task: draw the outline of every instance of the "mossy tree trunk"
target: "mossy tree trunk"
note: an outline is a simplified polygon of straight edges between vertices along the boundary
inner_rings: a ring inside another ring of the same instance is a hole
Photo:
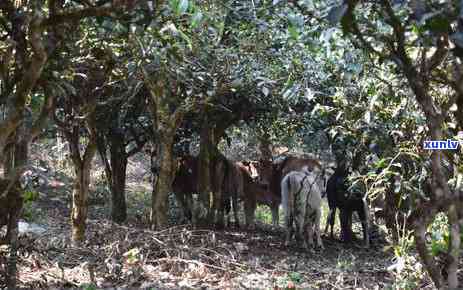
[[[161,229],[167,226],[168,222],[167,216],[169,208],[168,207],[168,196],[172,191],[172,184],[174,176],[173,140],[174,136],[164,136],[159,140],[158,147],[158,152],[157,152],[159,168],[158,175],[158,179],[155,185],[155,190],[153,191],[152,202],[152,227],[155,229]]]
[[[152,199],[151,224],[153,229],[162,229],[167,226],[168,204],[168,196],[172,191],[172,183],[174,178],[175,168],[173,152],[173,146],[175,134],[183,119],[185,114],[194,104],[190,103],[188,98],[182,99],[179,104],[173,104],[171,99],[179,98],[175,94],[180,93],[174,82],[167,86],[168,80],[152,79],[151,75],[143,68],[142,70],[144,82],[150,93],[150,109],[153,120],[153,128],[155,133],[156,153],[156,163],[157,178],[154,177]]]
[[[72,206],[71,215],[72,241],[73,245],[77,246],[81,244],[85,239],[86,222],[88,213],[88,200],[92,163],[97,151],[97,137],[95,123],[95,102],[88,107],[89,112],[86,112],[85,126],[76,122],[76,120],[70,122],[70,124],[62,124],[60,126],[69,145],[70,154],[75,173],[75,177],[72,194]],[[69,116],[73,116],[71,113],[75,111],[72,105],[72,100],[66,100],[65,110]],[[85,146],[81,146],[81,132],[84,127],[87,132],[87,141]]]

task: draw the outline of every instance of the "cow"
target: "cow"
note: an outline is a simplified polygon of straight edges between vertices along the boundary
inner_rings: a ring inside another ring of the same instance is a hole
[[[242,186],[235,183],[235,180],[241,180],[240,173],[234,164],[220,154],[211,164],[211,169],[210,182],[212,191],[214,192],[213,205],[214,216],[217,216],[217,225],[222,226],[224,214],[230,215],[232,203],[235,219],[235,225],[239,226],[238,219],[238,196],[242,194]],[[184,215],[188,220],[192,220],[192,213],[191,211],[193,203],[192,194],[199,192],[199,158],[191,156],[184,156],[179,159],[176,173],[172,184],[172,188],[175,194],[177,200],[183,209]]]
[[[325,230],[325,235],[327,232],[329,227],[331,227],[331,237],[333,237],[333,229],[335,220],[336,210],[338,207],[340,211],[339,215],[341,224],[341,239],[345,241],[350,241],[352,237],[351,225],[352,221],[352,212],[357,212],[362,224],[363,233],[365,245],[369,247],[369,234],[368,207],[365,199],[357,193],[350,193],[348,189],[349,187],[347,178],[349,174],[347,167],[344,163],[340,163],[332,175],[328,180],[326,186],[326,192],[329,208]]]
[[[273,161],[271,160],[260,160],[256,166],[258,174],[258,183],[262,184],[268,188],[276,198],[271,206],[272,210],[272,222],[274,226],[278,226],[279,206],[281,198],[281,182],[285,175],[292,171],[305,171],[309,172],[315,169],[319,170],[323,173],[324,172],[320,162],[318,160],[310,158],[303,158],[292,156],[284,156]]]
[[[286,233],[285,245],[288,246],[293,233],[293,222],[296,226],[296,240],[302,238],[303,242],[303,248],[308,249],[312,244],[312,240],[314,231],[317,241],[317,246],[324,249],[320,233],[321,205],[321,194],[323,190],[322,174],[321,170],[315,169],[311,171],[292,171],[285,175],[281,183],[281,190],[283,209],[284,209]]]
[[[238,204],[238,198],[243,195],[244,190],[243,185],[243,173],[238,165],[225,159],[224,162],[226,167],[225,172],[224,181],[224,185],[222,189],[224,208],[227,215],[228,220],[228,224],[230,224],[230,217],[231,207],[233,207],[233,211],[235,224],[236,227],[239,227],[239,223],[238,212],[239,209]]]
[[[183,211],[185,219],[192,220],[192,214],[191,210],[193,205],[192,194],[198,192],[198,158],[191,156],[183,156],[178,159],[177,164],[177,168],[172,185],[172,189],[178,202]]]
[[[266,205],[272,208],[274,204],[280,205],[281,199],[273,194],[264,186],[256,182],[252,175],[255,174],[256,170],[253,166],[252,162],[244,161],[240,162],[235,163],[239,170],[242,172],[243,194],[240,198],[244,201],[245,216],[246,224],[248,228],[255,228],[255,212],[257,204],[261,204]],[[272,219],[279,218],[272,216]]]

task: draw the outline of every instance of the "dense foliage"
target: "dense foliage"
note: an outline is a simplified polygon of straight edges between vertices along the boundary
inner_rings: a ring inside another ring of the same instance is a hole
[[[152,226],[159,229],[167,226],[168,195],[172,190],[175,158],[186,154],[192,145],[198,144],[202,169],[215,159],[218,144],[233,159],[259,158],[258,148],[261,143],[287,147],[294,152],[312,153],[327,162],[346,161],[351,166],[351,188],[359,187],[372,204],[381,204],[397,259],[413,268],[410,251],[416,250],[436,287],[458,287],[460,236],[462,166],[459,149],[452,151],[423,151],[423,141],[453,139],[463,128],[463,73],[461,65],[463,50],[463,5],[457,1],[304,1],[256,0],[251,1],[133,0],[120,1],[6,0],[0,3],[0,147],[4,178],[14,185],[28,166],[28,145],[39,136],[62,134],[68,142],[75,173],[72,216],[73,239],[77,244],[85,239],[88,190],[93,159],[98,151],[105,166],[106,178],[112,194],[112,219],[123,223],[127,216],[125,185],[127,160],[149,144],[153,161]],[[3,223],[12,228],[11,251],[16,252],[14,231],[19,212],[10,212]],[[15,254],[11,254],[8,285],[15,288]],[[201,170],[201,191],[209,191],[208,174]],[[8,189],[0,188],[0,199],[7,196]],[[201,201],[209,206],[208,196],[204,194]],[[399,270],[397,278],[405,279]]]

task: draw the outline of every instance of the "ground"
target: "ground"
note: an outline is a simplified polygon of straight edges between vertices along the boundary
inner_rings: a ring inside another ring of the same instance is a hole
[[[108,220],[108,207],[107,196],[99,193],[98,182],[102,172],[95,172],[94,176],[86,243],[80,248],[70,247],[70,226],[69,222],[71,179],[63,174],[53,174],[47,169],[47,182],[37,187],[38,196],[26,206],[27,219],[44,227],[46,232],[37,236],[26,235],[21,238],[19,266],[20,287],[25,288],[72,288],[95,289],[115,287],[136,287],[152,289],[206,288],[215,289],[255,288],[275,289],[288,288],[345,289],[375,289],[392,288],[394,284],[394,275],[386,269],[393,263],[393,253],[381,238],[375,239],[369,249],[363,248],[361,242],[346,245],[335,239],[324,237],[325,250],[305,251],[294,244],[286,248],[283,243],[283,228],[275,228],[261,221],[255,231],[231,228],[219,232],[209,228],[194,228],[190,225],[179,225],[157,232],[149,230],[146,218],[150,193],[149,179],[145,178],[143,158],[130,162],[128,181],[129,221],[123,225],[117,225]],[[261,219],[269,219],[267,210],[260,208],[257,216]],[[423,281],[419,288],[431,288],[429,282]],[[6,254],[5,248],[0,248],[0,253]]]

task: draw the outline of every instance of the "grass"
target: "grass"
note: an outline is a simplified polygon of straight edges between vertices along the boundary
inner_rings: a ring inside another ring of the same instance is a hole
[[[255,214],[256,220],[261,222],[262,223],[271,224],[272,222],[272,217],[270,208],[266,206],[260,205],[258,205]],[[329,208],[327,203],[325,199],[322,202],[322,215],[320,225],[321,230],[324,231],[326,223],[326,220],[329,212]],[[284,213],[281,206],[280,205],[279,218],[279,224],[282,225],[284,220]],[[339,219],[335,218],[334,232],[340,232],[340,228]]]

